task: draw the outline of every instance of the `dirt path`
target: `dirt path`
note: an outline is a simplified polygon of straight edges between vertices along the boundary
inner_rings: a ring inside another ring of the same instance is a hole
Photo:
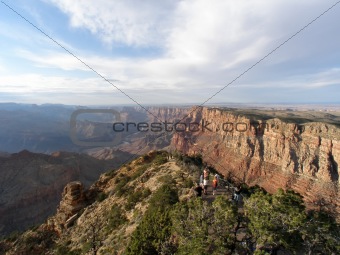
[[[215,199],[218,196],[222,195],[226,195],[229,199],[231,201],[232,201],[233,191],[234,190],[233,188],[229,188],[229,189],[223,186],[219,186],[216,191],[214,196],[213,193],[213,189],[211,185],[209,185],[207,195],[204,195],[203,193],[202,199],[206,201],[208,201],[208,203],[212,203]],[[239,213],[243,214],[243,203],[242,198],[237,204]]]
[[[232,196],[232,192],[231,188],[229,191],[226,187],[222,186],[219,186],[216,191],[214,196],[213,193],[213,189],[211,185],[208,186],[207,195],[202,195],[202,199],[209,202],[210,203],[214,201],[215,197],[222,195],[227,195],[231,200]]]

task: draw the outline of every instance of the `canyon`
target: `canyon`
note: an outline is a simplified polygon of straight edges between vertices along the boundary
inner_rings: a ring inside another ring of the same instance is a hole
[[[245,183],[249,185],[259,185],[269,192],[274,193],[278,188],[291,189],[301,194],[309,208],[315,208],[322,207],[333,213],[340,213],[339,184],[340,140],[340,130],[337,125],[324,122],[313,122],[299,118],[293,119],[277,118],[264,114],[253,114],[227,109],[199,107],[189,113],[182,121],[187,127],[184,132],[174,132],[171,144],[171,148],[189,155],[200,154],[205,162],[214,168],[226,177],[237,183]],[[196,129],[189,130],[190,125]]]
[[[81,181],[87,189],[103,172],[117,168],[128,159],[131,155],[127,153],[119,151],[112,152],[111,156],[112,160],[100,160],[84,154],[73,153],[69,152],[56,152],[49,155],[34,153],[25,150],[18,153],[11,154],[6,156],[0,156],[0,235],[11,233],[13,231],[20,231],[41,223],[47,219],[47,217],[55,213],[61,198],[61,194],[65,185],[72,181]]]
[[[142,132],[135,129],[123,133],[121,143],[114,147],[100,147],[78,148],[85,154],[57,151],[49,155],[30,152],[26,150],[16,153],[0,152],[0,234],[7,234],[15,230],[23,230],[35,224],[41,223],[56,211],[63,188],[68,182],[81,181],[85,189],[95,181],[102,172],[115,169],[136,157],[154,150],[178,151],[190,155],[201,155],[205,163],[214,168],[226,178],[236,183],[245,183],[251,186],[258,185],[271,193],[276,192],[278,188],[291,189],[299,193],[303,196],[307,206],[312,209],[322,207],[333,213],[340,213],[339,186],[340,137],[339,120],[340,112],[277,110],[241,109],[221,107],[161,107],[151,106],[146,110],[136,107],[122,107],[120,112],[122,121],[157,123],[165,122],[172,123],[180,122],[178,130],[165,131],[164,126],[161,132]],[[40,144],[38,138],[33,144]],[[16,139],[21,144],[19,135]],[[68,119],[64,114],[64,122]]]

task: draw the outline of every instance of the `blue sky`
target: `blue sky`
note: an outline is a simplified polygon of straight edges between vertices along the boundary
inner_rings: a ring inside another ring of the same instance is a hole
[[[298,1],[286,0],[242,0],[238,1],[226,0],[166,0],[162,1],[154,0],[77,1],[61,0],[2,0],[50,36],[140,104],[165,104],[202,103],[313,19],[338,1],[302,0]],[[2,3],[0,5],[0,102],[79,104],[83,105],[114,104],[131,104],[133,101],[26,22]],[[239,79],[212,98],[208,103],[340,103],[340,3],[302,32]]]

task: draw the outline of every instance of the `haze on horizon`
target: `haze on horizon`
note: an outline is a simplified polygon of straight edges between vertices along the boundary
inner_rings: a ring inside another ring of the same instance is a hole
[[[170,0],[162,1],[95,1],[37,0],[3,1],[54,39],[140,104],[179,104],[202,103],[299,30],[334,4],[334,0],[270,1],[259,0],[225,1],[207,1],[199,0],[177,1]],[[0,12],[0,102],[66,104],[70,105],[135,104],[131,100],[16,14],[1,2]],[[340,25],[340,3],[247,73],[208,102],[210,104],[217,103],[339,103],[340,67],[339,33]]]

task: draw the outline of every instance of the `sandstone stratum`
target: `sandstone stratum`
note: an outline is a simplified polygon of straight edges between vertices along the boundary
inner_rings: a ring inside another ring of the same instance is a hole
[[[200,126],[199,130],[180,132],[174,133],[171,144],[172,148],[189,155],[200,154],[205,162],[212,166],[221,173],[237,182],[243,182],[249,185],[258,185],[264,188],[269,192],[274,193],[278,188],[291,189],[303,195],[307,206],[312,208],[321,206],[331,211],[340,212],[339,186],[340,134],[339,126],[323,122],[314,122],[301,118],[277,118],[267,115],[244,113],[239,111],[214,108],[200,107],[190,110],[188,115],[181,121],[188,124],[193,123],[211,123],[205,128]]]

